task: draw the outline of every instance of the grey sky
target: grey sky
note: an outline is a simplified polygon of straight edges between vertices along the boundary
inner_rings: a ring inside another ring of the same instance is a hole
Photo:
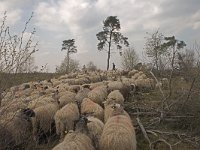
[[[39,40],[39,47],[40,51],[35,55],[36,59],[36,64],[40,66],[48,63],[50,71],[54,71],[56,65],[59,65],[66,53],[60,51],[62,42],[63,40],[73,38],[76,40],[76,44],[78,48],[78,53],[71,56],[79,60],[81,65],[88,63],[89,61],[93,61],[99,68],[106,69],[106,54],[103,52],[98,52],[96,46],[98,42],[96,38],[96,33],[102,30],[102,22],[107,16],[116,15],[120,19],[121,25],[121,33],[128,37],[131,46],[134,46],[142,61],[142,53],[145,40],[146,32],[152,32],[159,28],[162,33],[167,36],[175,35],[179,39],[184,40],[188,46],[192,45],[195,41],[200,42],[200,0],[119,0],[121,1],[113,0],[0,0],[0,12],[2,17],[4,11],[7,10],[8,14],[8,22],[11,27],[13,32],[17,33],[22,30],[25,22],[30,16],[32,11],[34,12],[34,16],[28,29],[27,34],[34,28],[36,28],[36,40]],[[115,62],[119,67],[120,63],[120,58],[117,53],[112,55],[111,63]]]

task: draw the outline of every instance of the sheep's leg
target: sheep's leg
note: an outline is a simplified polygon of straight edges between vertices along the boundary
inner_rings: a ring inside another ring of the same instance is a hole
[[[62,123],[60,123],[60,132],[61,136],[60,134],[60,139],[63,139],[65,135],[65,125]]]

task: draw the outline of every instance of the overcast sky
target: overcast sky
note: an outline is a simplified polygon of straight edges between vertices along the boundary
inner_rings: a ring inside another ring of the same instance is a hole
[[[36,28],[36,33],[35,40],[39,40],[39,52],[35,54],[36,64],[39,66],[47,64],[51,72],[55,70],[55,66],[60,64],[66,54],[65,52],[61,52],[62,41],[68,39],[74,38],[78,49],[78,53],[71,56],[77,59],[80,61],[81,66],[88,63],[89,61],[93,61],[99,67],[102,69],[106,69],[106,56],[105,52],[99,52],[96,46],[98,42],[95,34],[102,30],[102,21],[108,16],[118,16],[121,24],[121,33],[129,38],[130,46],[134,46],[142,61],[143,60],[142,53],[145,41],[146,32],[152,32],[159,28],[162,33],[167,36],[175,35],[177,39],[184,40],[188,46],[191,46],[195,41],[200,42],[200,0],[0,0],[0,14],[2,19],[3,11],[7,10],[8,19],[8,23],[10,26],[13,33],[19,33],[23,30],[23,26],[30,16],[32,11],[34,12],[34,16],[30,23],[27,31],[27,35],[31,32],[33,28]],[[111,62],[116,62],[118,68],[120,64],[120,58],[118,54],[113,52]]]

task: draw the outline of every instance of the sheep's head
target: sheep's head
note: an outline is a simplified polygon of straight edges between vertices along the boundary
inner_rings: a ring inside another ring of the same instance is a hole
[[[28,117],[35,117],[35,113],[32,109],[28,108],[24,109],[21,110],[23,114],[24,114]]]
[[[124,111],[123,106],[117,103],[115,103],[111,105],[111,107],[113,110],[112,114],[113,116],[118,115],[124,114],[123,113]]]
[[[91,122],[86,118],[88,117],[82,116],[79,118],[80,119],[74,122],[74,125],[75,129],[74,127],[75,131],[81,132],[84,133],[86,133],[84,132],[88,133],[88,130],[87,123]]]
[[[27,122],[31,122],[31,117],[35,117],[35,113],[32,109],[28,108],[24,109],[21,109],[18,114],[17,116],[27,121]]]

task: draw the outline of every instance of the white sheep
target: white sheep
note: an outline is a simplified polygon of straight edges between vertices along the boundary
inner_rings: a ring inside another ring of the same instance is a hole
[[[129,114],[124,110],[123,106],[119,104],[113,103],[114,104],[105,105],[104,114],[104,123],[106,123],[109,118],[117,114],[117,113],[127,116],[129,118],[130,118]]]
[[[28,143],[31,138],[31,127],[32,129],[31,121],[31,117],[35,116],[35,113],[30,109],[21,109],[14,113],[13,112],[11,117],[10,115],[10,119],[6,118],[7,120],[0,126],[2,126],[6,129],[5,130],[9,131],[10,136],[11,136],[9,140],[13,142],[14,145],[10,145],[14,148],[18,148],[23,149]],[[4,141],[7,137],[4,137],[3,133],[1,131],[1,138],[4,138]],[[8,143],[6,144],[9,144],[9,142],[7,141]],[[18,147],[19,146],[21,147]]]
[[[99,144],[100,150],[136,150],[136,137],[134,128],[131,121],[127,116],[123,115],[116,115],[112,117],[108,119],[108,120],[104,126],[103,132],[101,136]]]
[[[76,94],[75,99],[75,100],[79,102],[80,104],[84,98],[87,98],[87,96],[90,91],[88,88],[83,88]]]
[[[69,103],[63,107],[59,110],[57,111],[54,117],[55,122],[56,126],[56,131],[57,135],[60,135],[61,140],[64,136],[65,131],[73,130],[74,128],[74,121],[78,120],[79,118],[79,111],[78,107],[76,103]]]
[[[99,119],[92,116],[90,116],[88,117],[87,118],[89,122],[88,124],[87,122],[88,132],[89,130],[89,135],[93,142],[95,148],[98,149],[99,147],[99,142],[101,135],[103,131],[104,123],[100,120]]]
[[[67,134],[62,142],[55,146],[52,150],[95,150],[91,140],[88,135],[89,134],[88,132],[87,123],[87,119],[81,118],[80,118],[78,122],[76,123],[75,132],[71,131]]]
[[[33,136],[35,141],[39,144],[40,144],[40,140],[41,134],[45,134],[44,135],[50,132],[50,134],[53,134],[53,124],[55,124],[54,120],[54,116],[57,111],[59,108],[58,104],[55,104],[51,103],[49,104],[35,108],[33,111],[34,111],[35,115],[36,116],[32,117],[33,134]],[[47,142],[48,138],[47,136],[44,140]]]
[[[88,98],[84,98],[81,104],[81,114],[93,114],[91,115],[103,121],[104,115],[104,111],[102,107],[98,104],[94,102],[90,99]]]
[[[123,103],[124,105],[124,98],[120,91],[119,90],[115,90],[111,92],[108,96],[106,102],[107,100],[107,104],[111,102],[118,103],[122,105]]]
[[[96,103],[97,103],[102,106],[104,101],[105,101],[106,98],[108,94],[107,87],[108,86],[99,86],[95,88],[88,93],[88,98],[95,102]]]
[[[58,98],[60,108],[61,108],[71,102],[74,102],[75,100],[75,98],[76,94],[72,92],[68,91],[65,92],[57,94],[60,96],[59,99]]]

